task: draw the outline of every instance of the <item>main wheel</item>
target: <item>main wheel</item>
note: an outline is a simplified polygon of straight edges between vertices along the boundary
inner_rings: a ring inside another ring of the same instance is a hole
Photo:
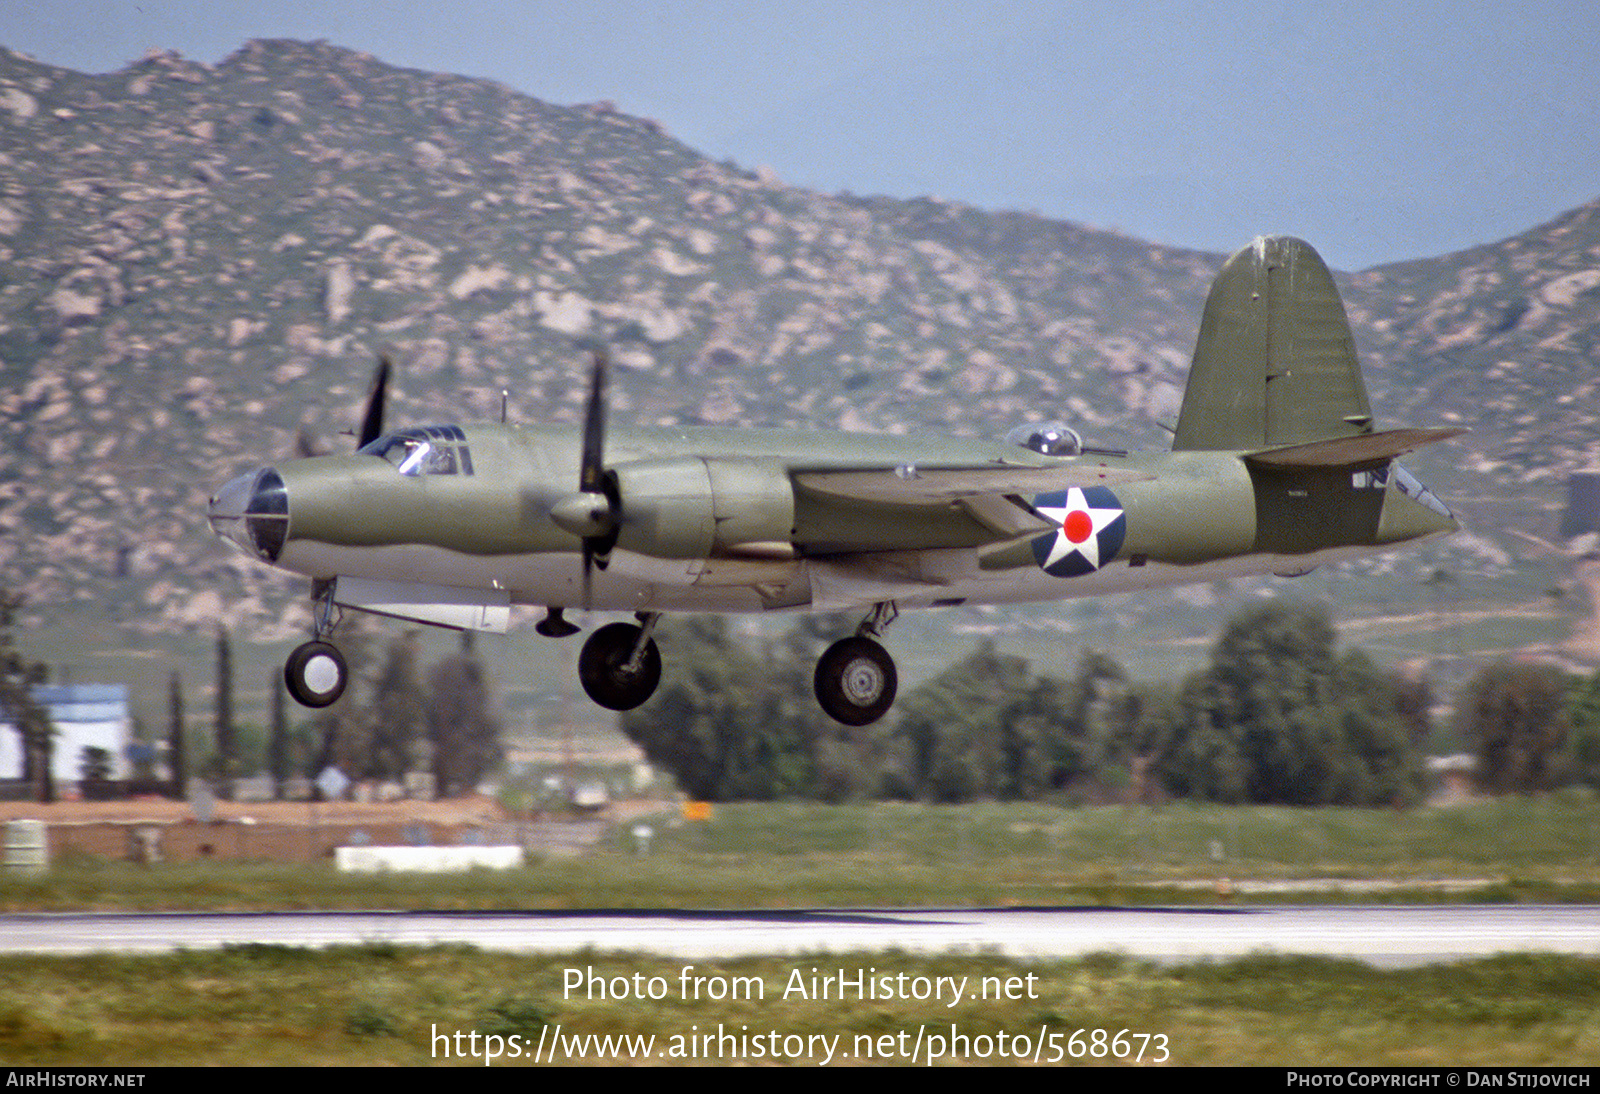
[[[646,701],[658,687],[661,674],[661,663],[658,649],[653,639],[647,640],[636,665],[630,670],[629,665],[641,628],[626,623],[613,623],[599,629],[586,641],[580,654],[578,667],[582,686],[593,701],[606,708],[620,711],[633,709]]]
[[[843,724],[854,726],[867,725],[880,719],[892,705],[897,692],[897,675],[893,660],[882,646],[869,638],[857,636],[841,640],[828,648],[819,660],[814,680],[817,699],[826,713]]]
[[[348,672],[345,660],[336,647],[321,641],[310,641],[296,648],[289,657],[284,668],[285,683],[289,692],[297,702],[307,707],[320,708],[331,705],[342,695],[348,680]]]

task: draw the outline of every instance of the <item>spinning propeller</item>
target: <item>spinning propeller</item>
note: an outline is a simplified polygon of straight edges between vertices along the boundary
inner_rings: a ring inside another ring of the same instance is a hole
[[[586,611],[592,607],[592,574],[595,566],[604,569],[616,540],[621,514],[620,496],[615,475],[605,469],[603,458],[606,392],[608,365],[606,355],[597,351],[594,358],[582,435],[579,492],[561,499],[550,510],[551,519],[560,527],[581,539],[583,555],[583,605]]]
[[[362,419],[357,442],[358,450],[377,438],[383,433],[383,423],[388,384],[392,368],[388,355],[382,355],[375,371],[365,410]]]
[[[549,507],[550,518],[560,527],[581,538],[583,559],[583,607],[588,611],[592,604],[592,576],[595,568],[605,569],[621,520],[621,506],[616,477],[604,467],[604,443],[608,362],[603,352],[595,352],[583,427],[578,492],[565,496]],[[381,356],[372,380],[357,439],[358,450],[382,435],[388,388],[393,368],[388,355]]]

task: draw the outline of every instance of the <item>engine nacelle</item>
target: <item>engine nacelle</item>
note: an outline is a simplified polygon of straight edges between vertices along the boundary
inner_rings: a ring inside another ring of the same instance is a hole
[[[685,457],[631,462],[613,468],[621,511],[615,544],[622,549],[659,558],[690,559],[789,550],[794,524],[794,488],[787,471],[778,463],[753,459]]]

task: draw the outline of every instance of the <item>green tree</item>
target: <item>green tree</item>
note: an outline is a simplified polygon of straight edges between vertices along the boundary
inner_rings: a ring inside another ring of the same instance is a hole
[[[1113,714],[1114,731],[1102,769],[1102,780],[1110,773],[1126,776],[1129,794],[1136,800],[1148,800],[1158,783],[1159,772],[1156,768],[1165,743],[1173,737],[1177,719],[1177,692],[1166,682],[1135,681],[1117,699]]]
[[[367,778],[400,780],[416,766],[419,748],[427,735],[426,697],[417,666],[417,636],[413,629],[389,642],[386,662],[375,683],[370,744],[359,774]]]
[[[1483,668],[1465,684],[1457,703],[1455,729],[1462,740],[1473,744],[1477,763],[1477,782],[1490,793],[1529,793],[1553,788],[1560,781],[1568,728],[1571,678],[1557,666],[1545,664],[1497,662]]]
[[[808,752],[807,787],[794,786],[790,796],[807,796],[832,802],[873,798],[881,793],[885,742],[879,725],[847,726],[831,720],[816,703],[813,680],[816,662],[827,646],[856,632],[857,619],[847,614],[801,615],[784,635],[763,647],[764,674],[755,685],[771,693],[769,709],[788,724],[783,737]]]
[[[1176,796],[1228,803],[1250,801],[1250,773],[1243,740],[1242,714],[1234,694],[1213,671],[1208,670],[1189,675],[1177,690],[1156,765],[1166,790]]]
[[[1356,650],[1339,657],[1334,650],[1335,632],[1324,608],[1287,601],[1271,601],[1235,615],[1214,648],[1210,667],[1188,678],[1181,687],[1158,763],[1166,787],[1174,794],[1227,802],[1372,805],[1414,801],[1421,791],[1421,773],[1401,681]]]
[[[271,725],[268,739],[266,757],[266,772],[272,780],[274,800],[282,800],[284,796],[284,782],[289,777],[290,749],[286,705],[286,688],[283,671],[275,669],[269,673],[268,688],[272,698]]]
[[[1567,708],[1569,732],[1565,764],[1571,778],[1576,782],[1600,790],[1600,670],[1576,684],[1572,691]]]
[[[316,715],[313,722],[313,732],[320,742],[304,775],[314,780],[328,766],[336,766],[348,777],[361,778],[367,765],[366,757],[370,754],[373,721],[371,707],[358,701],[358,696],[371,695],[373,687],[373,633],[362,613],[352,613],[338,626],[338,645],[346,661],[349,677],[344,694],[333,704]]]
[[[233,710],[233,676],[230,634],[225,626],[218,626],[216,652],[215,773],[221,784],[220,794],[226,798],[232,798],[232,780],[240,774]]]
[[[79,770],[80,782],[84,784],[104,784],[111,779],[113,768],[113,756],[107,749],[96,746],[86,746],[81,749],[79,760]]]
[[[1104,786],[1126,782],[1133,760],[1146,746],[1141,737],[1139,718],[1143,709],[1124,668],[1111,657],[1093,649],[1086,649],[1081,655],[1067,688],[1064,730],[1068,739],[1076,743],[1075,758],[1079,773],[1089,775]]]
[[[1360,649],[1345,652],[1337,663],[1336,692],[1339,711],[1337,764],[1330,773],[1329,802],[1378,805],[1414,803],[1421,797],[1423,782],[1420,748],[1428,733],[1427,709],[1417,706],[1428,690],[1422,685],[1420,698],[1417,684],[1374,662]]]
[[[188,758],[184,719],[184,708],[181,677],[175,669],[169,679],[168,765],[170,778],[169,796],[175,800],[183,800],[186,794],[188,774]]]
[[[15,634],[23,598],[0,588],[0,717],[17,727],[22,744],[24,780],[34,782],[36,799],[44,804],[54,800],[54,789],[51,771],[54,729],[46,709],[32,698],[34,689],[48,681],[48,670],[42,662],[32,660],[19,649]]]
[[[716,616],[692,616],[663,625],[656,634],[672,651],[668,671],[655,695],[644,705],[621,716],[622,731],[642,748],[650,762],[672,774],[687,794],[708,801],[757,800],[816,796],[818,780],[815,745],[820,715],[813,714],[814,701],[798,687],[789,641],[760,658],[731,636],[726,618]],[[805,645],[804,636],[791,635],[793,645]]]
[[[893,736],[900,743],[899,792],[929,801],[956,802],[982,797],[1008,800],[1033,799],[1092,774],[1093,735],[1102,725],[1111,693],[1125,685],[1125,675],[1116,663],[1090,650],[1081,658],[1075,675],[1067,681],[1033,674],[1026,659],[998,652],[993,642],[985,640],[973,653],[907,695]]]
[[[472,794],[484,778],[503,761],[502,725],[495,709],[486,672],[474,649],[472,631],[463,632],[460,651],[438,662],[430,672],[426,709],[426,725],[431,746],[435,796],[442,798]]]
[[[1029,727],[1012,725],[1000,715],[1027,695],[1029,670],[1025,659],[999,653],[991,640],[986,640],[972,653],[901,699],[895,737],[904,745],[906,788],[910,796],[933,802],[958,802],[1013,793],[1027,778],[1026,771],[1038,762],[1039,741]]]

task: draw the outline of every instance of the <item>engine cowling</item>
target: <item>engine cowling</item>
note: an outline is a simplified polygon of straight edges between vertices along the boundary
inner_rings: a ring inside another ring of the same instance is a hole
[[[659,558],[696,559],[788,548],[792,541],[794,522],[794,488],[787,471],[778,463],[753,459],[684,457],[630,462],[613,468],[620,511],[616,547]]]

